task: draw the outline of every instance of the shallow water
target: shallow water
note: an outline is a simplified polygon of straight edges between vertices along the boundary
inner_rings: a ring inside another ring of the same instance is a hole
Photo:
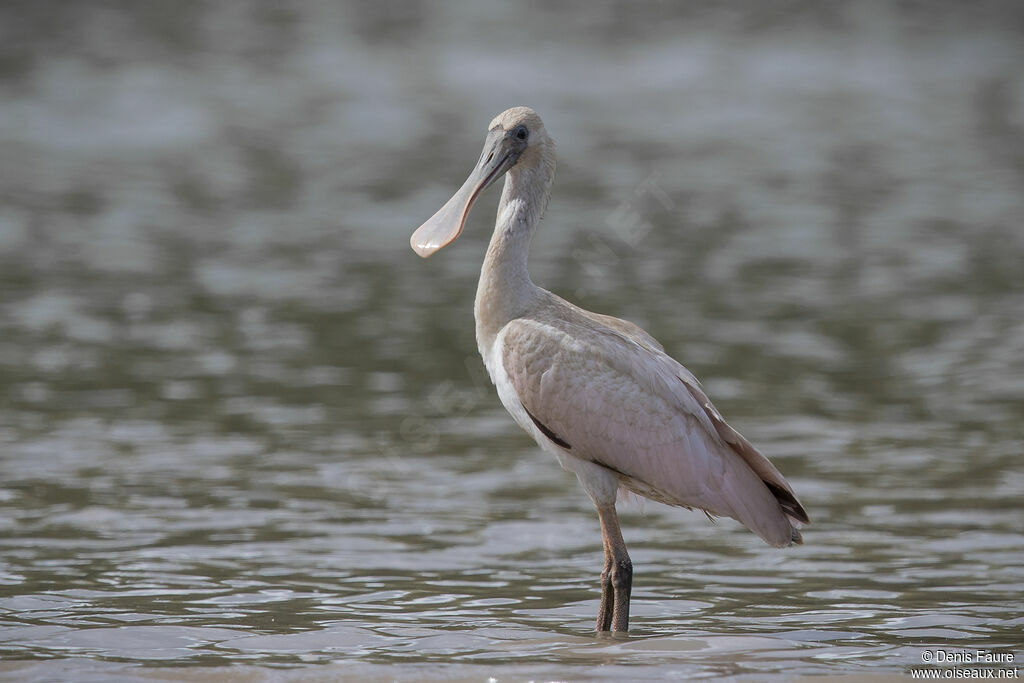
[[[362,677],[392,679],[643,679],[905,673],[928,652],[982,648],[1024,656],[1024,429],[1024,86],[1021,12],[1011,5],[893,11],[723,9],[674,15],[609,4],[583,12],[480,10],[464,3],[392,14],[371,4],[308,4],[294,11],[200,2],[169,12],[83,2],[53,14],[36,4],[4,5],[5,57],[0,62],[0,449],[0,676],[20,680],[143,678],[222,678]],[[722,412],[784,470],[813,519],[801,548],[774,550],[734,523],[649,503],[619,505],[635,569],[632,629],[627,638],[593,637],[602,549],[595,511],[574,480],[526,438],[501,408],[474,349],[471,300],[498,193],[483,199],[459,243],[426,262],[407,249],[408,234],[456,189],[476,158],[490,116],[519,102],[537,108],[560,147],[559,178],[531,263],[535,280],[585,307],[639,322],[701,378]]]

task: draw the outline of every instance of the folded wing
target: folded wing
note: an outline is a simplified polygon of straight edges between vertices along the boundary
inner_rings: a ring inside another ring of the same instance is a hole
[[[636,326],[613,318],[617,326],[579,309],[568,317],[563,307],[559,315],[538,315],[511,321],[501,333],[503,367],[530,418],[571,447],[566,453],[604,466],[617,474],[623,487],[664,503],[702,509],[708,513],[735,518],[773,545],[782,546],[801,541],[795,526],[808,519],[785,479],[771,463],[723,420],[690,372],[662,351],[656,341]]]

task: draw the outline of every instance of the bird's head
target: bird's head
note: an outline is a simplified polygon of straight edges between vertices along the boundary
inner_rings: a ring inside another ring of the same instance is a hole
[[[426,258],[455,240],[462,231],[472,205],[484,190],[510,171],[516,172],[530,170],[550,164],[553,173],[554,158],[553,143],[547,134],[539,116],[529,107],[514,107],[503,112],[491,121],[480,158],[462,187],[429,219],[414,232],[410,240],[411,247],[420,256]]]

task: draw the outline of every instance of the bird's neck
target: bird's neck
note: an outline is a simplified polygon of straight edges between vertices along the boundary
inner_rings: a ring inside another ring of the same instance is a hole
[[[554,161],[522,169],[514,168],[507,174],[494,230],[481,271],[475,302],[475,312],[477,339],[482,354],[486,355],[498,333],[505,324],[526,312],[544,292],[530,280],[527,266],[530,244],[547,204],[554,175]]]

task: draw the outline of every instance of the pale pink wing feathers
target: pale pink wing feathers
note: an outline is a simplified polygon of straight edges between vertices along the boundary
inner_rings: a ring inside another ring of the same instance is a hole
[[[632,323],[590,313],[572,306],[572,315],[540,315],[513,320],[503,329],[501,356],[505,370],[523,406],[535,420],[568,445],[567,454],[600,464],[618,473],[622,486],[664,503],[702,509],[712,514],[735,518],[772,545],[783,546],[801,540],[794,525],[808,520],[788,484],[776,468],[723,420],[690,372],[663,352],[656,341]]]

